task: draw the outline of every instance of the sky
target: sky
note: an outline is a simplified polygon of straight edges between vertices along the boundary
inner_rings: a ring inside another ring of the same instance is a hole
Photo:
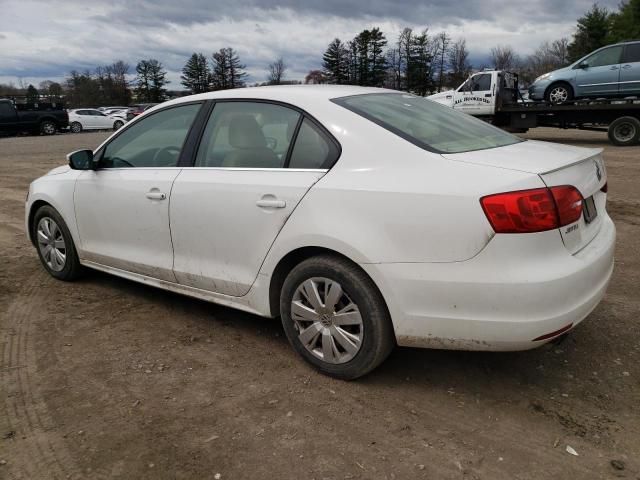
[[[209,57],[213,51],[229,46],[235,49],[246,66],[250,82],[264,82],[268,64],[281,56],[288,67],[286,79],[302,80],[309,70],[321,68],[323,54],[331,39],[351,40],[360,30],[377,26],[386,34],[389,44],[394,43],[400,30],[405,27],[421,30],[427,27],[432,34],[445,30],[454,40],[465,37],[473,66],[486,64],[491,47],[498,45],[511,45],[520,56],[532,53],[541,42],[572,35],[577,19],[592,6],[593,0],[437,0],[433,1],[417,0],[265,0],[78,0],[0,0],[0,83],[37,83],[47,79],[60,81],[72,70],[83,71],[121,59],[130,64],[132,72],[140,59],[156,58],[162,62],[168,72],[169,89],[180,89],[180,71],[192,52],[202,52]],[[615,10],[619,0],[599,0],[599,5]]]

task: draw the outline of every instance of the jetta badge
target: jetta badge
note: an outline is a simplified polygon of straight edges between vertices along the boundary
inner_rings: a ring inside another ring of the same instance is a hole
[[[602,173],[600,169],[600,167],[597,161],[595,159],[594,161],[596,169],[596,174],[598,181],[600,181],[602,177]]]

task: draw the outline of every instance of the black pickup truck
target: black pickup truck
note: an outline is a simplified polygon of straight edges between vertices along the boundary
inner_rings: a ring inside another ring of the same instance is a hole
[[[32,105],[17,105],[10,99],[0,99],[0,134],[6,134],[24,132],[30,132],[36,134],[52,135],[61,129],[68,128],[68,114],[60,104],[47,103],[43,103]]]

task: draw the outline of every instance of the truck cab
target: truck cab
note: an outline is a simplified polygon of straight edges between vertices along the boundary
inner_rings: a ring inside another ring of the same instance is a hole
[[[37,134],[51,135],[56,133],[57,131],[68,127],[68,116],[62,105],[49,102],[44,103],[30,104],[26,102],[19,104],[13,99],[0,99],[0,133],[15,133],[27,131]]]
[[[471,76],[462,84],[454,90],[442,92],[429,96],[429,99],[472,115],[482,117],[492,117],[496,112],[496,108],[506,104],[517,103],[518,93],[518,86],[517,75],[506,71],[490,70],[476,73]]]

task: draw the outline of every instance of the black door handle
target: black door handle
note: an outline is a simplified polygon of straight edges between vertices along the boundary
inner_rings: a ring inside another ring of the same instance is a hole
[[[486,94],[485,93],[485,97],[490,97],[493,95],[490,93]]]

